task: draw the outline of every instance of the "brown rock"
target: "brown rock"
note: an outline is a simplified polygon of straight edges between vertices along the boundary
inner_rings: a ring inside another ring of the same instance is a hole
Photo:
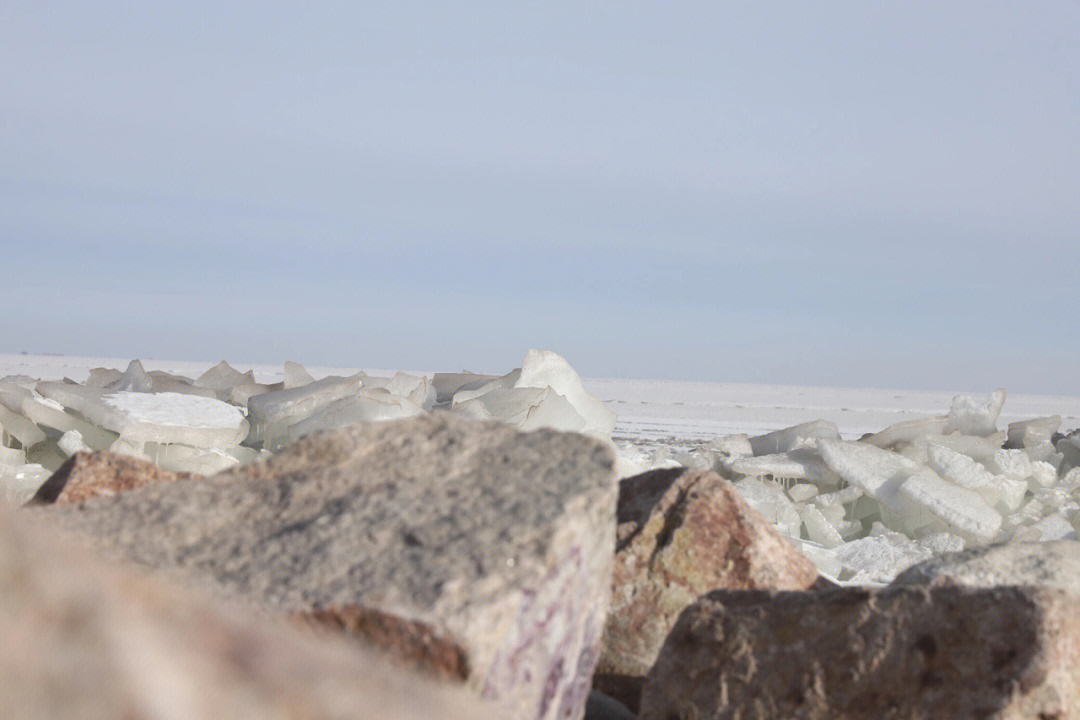
[[[172,482],[200,477],[192,474],[167,471],[147,461],[107,451],[75,452],[38,490],[28,504],[77,503],[96,497],[105,497],[156,482]]]
[[[142,720],[273,719],[427,720],[431,718],[471,719],[502,716],[499,708],[484,704],[458,690],[393,667],[381,654],[340,637],[323,637],[295,628],[283,618],[259,617],[213,602],[186,589],[103,563],[72,543],[63,542],[0,507],[0,693],[0,717],[24,720],[138,718]]]
[[[1065,720],[1080,717],[1080,598],[1058,589],[1012,586],[977,588],[950,585],[892,586],[884,589],[842,588],[820,592],[721,591],[710,593],[685,611],[667,640],[644,688],[640,718],[646,720],[737,718],[750,719],[864,720],[899,719],[951,720],[968,718]]]
[[[612,605],[605,628],[604,644],[593,685],[635,710],[638,706],[641,684],[680,613],[702,595],[715,589],[805,589],[819,578],[814,564],[779,534],[767,520],[745,502],[729,481],[710,471],[675,469],[656,470],[623,480],[620,484]]]

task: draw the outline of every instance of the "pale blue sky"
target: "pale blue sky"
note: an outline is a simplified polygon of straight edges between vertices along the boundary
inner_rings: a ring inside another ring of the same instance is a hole
[[[339,365],[506,371],[533,345],[560,351],[584,375],[807,384],[1080,394],[1080,2],[593,3],[70,3],[0,0],[0,351]]]

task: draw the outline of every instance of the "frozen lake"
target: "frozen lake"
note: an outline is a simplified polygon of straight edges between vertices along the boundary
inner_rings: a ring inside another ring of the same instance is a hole
[[[631,379],[584,379],[587,390],[601,399],[619,417],[613,439],[645,444],[691,445],[728,433],[760,434],[813,419],[825,419],[835,422],[845,438],[854,439],[867,432],[878,431],[898,421],[946,413],[955,392],[856,388],[841,388]],[[47,355],[0,354],[0,377],[21,374],[49,381],[67,378],[83,383],[92,367],[125,368],[130,359]],[[1063,416],[1062,430],[1080,427],[1080,397],[1040,395],[1008,395],[999,423],[1000,428],[1015,420],[1055,414]],[[162,370],[196,378],[217,361],[200,362],[141,359],[146,370]],[[283,370],[280,365],[254,365],[228,360],[239,371],[253,370],[259,382],[273,382],[281,379]],[[366,368],[307,367],[314,377],[352,374],[362,369],[372,375],[392,375],[394,371]],[[425,371],[405,370],[419,374],[431,374]]]

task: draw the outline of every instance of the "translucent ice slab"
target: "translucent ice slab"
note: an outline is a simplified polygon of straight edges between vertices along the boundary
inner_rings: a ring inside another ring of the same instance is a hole
[[[584,430],[585,421],[570,402],[549,387],[542,388],[501,388],[487,392],[477,397],[459,403],[456,399],[452,407],[453,411],[478,419],[496,419],[518,427],[526,431],[544,427],[576,432]]]
[[[462,389],[468,389],[470,385],[475,388],[497,378],[497,375],[480,374],[468,372],[460,373],[435,373],[432,380],[432,385],[436,393],[436,403],[447,403],[451,401],[455,393]]]
[[[16,505],[21,505],[31,499],[43,483],[53,474],[36,463],[14,467],[0,464],[0,500]]]
[[[614,428],[616,420],[615,413],[607,409],[601,400],[589,394],[585,389],[578,375],[563,357],[550,350],[530,349],[523,360],[520,377],[514,385],[515,388],[542,388],[549,387],[568,401],[586,423],[581,432],[608,437]]]
[[[838,440],[840,436],[838,428],[834,422],[822,420],[815,420],[754,437],[748,438],[755,456],[781,453],[813,443],[817,438],[825,438]]]
[[[287,390],[305,386],[314,382],[314,378],[306,370],[301,364],[291,361],[284,362],[283,383],[283,389]]]
[[[0,405],[0,426],[6,434],[19,442],[23,448],[29,448],[43,441],[46,437],[44,432],[28,419],[19,413],[13,411],[4,405]]]
[[[237,386],[254,382],[253,371],[242,373],[231,367],[224,359],[194,380],[194,385],[198,387],[207,388],[213,391],[218,398],[223,400],[229,397],[232,389]]]
[[[294,440],[317,431],[363,422],[409,417],[423,413],[423,409],[418,405],[405,398],[393,394],[384,389],[378,388],[371,390],[361,389],[357,396],[345,398],[332,402],[305,419],[288,427],[288,440]]]
[[[942,435],[948,419],[944,417],[930,417],[896,423],[864,439],[863,441],[881,448],[890,449],[905,443],[911,443],[922,439]]]
[[[293,424],[311,415],[321,407],[342,398],[356,396],[362,386],[362,380],[359,376],[345,377],[331,376],[304,386],[256,395],[251,397],[248,404],[249,416],[255,423],[271,423],[290,418]]]

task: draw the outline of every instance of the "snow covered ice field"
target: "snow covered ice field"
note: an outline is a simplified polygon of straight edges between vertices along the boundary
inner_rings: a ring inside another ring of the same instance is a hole
[[[207,473],[253,459],[306,432],[359,420],[407,416],[439,406],[475,417],[494,417],[528,429],[545,425],[611,437],[620,453],[620,473],[676,464],[714,468],[733,478],[741,494],[812,559],[824,575],[842,582],[880,584],[913,563],[941,552],[989,542],[1075,537],[1080,514],[1080,436],[1080,397],[1049,396],[984,394],[954,400],[958,393],[620,379],[580,379],[559,355],[530,351],[521,367],[499,377],[347,368],[281,366],[145,360],[128,374],[129,359],[0,354],[0,377],[30,378],[45,382],[0,385],[1,419],[9,447],[0,449],[0,480],[30,489],[76,449],[104,447],[151,459],[168,468]],[[154,371],[196,380],[183,383]],[[112,368],[107,377],[93,368]]]

